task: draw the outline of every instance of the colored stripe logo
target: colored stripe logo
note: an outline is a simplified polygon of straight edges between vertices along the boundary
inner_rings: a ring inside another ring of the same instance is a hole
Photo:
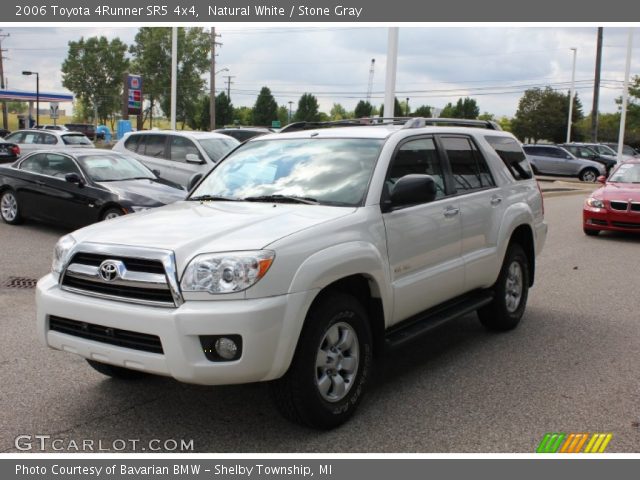
[[[546,433],[537,448],[535,453],[604,453],[612,437],[612,433],[557,433]]]

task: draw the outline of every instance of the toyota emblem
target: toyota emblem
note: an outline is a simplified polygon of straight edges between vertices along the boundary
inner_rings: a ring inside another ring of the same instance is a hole
[[[121,272],[122,262],[117,261],[113,260],[105,260],[100,264],[99,269],[99,275],[104,281],[109,282],[113,281],[120,277],[121,277]]]

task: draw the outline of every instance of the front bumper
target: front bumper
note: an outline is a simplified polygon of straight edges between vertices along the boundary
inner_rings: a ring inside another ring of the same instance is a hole
[[[597,208],[586,205],[583,208],[583,228],[593,230],[608,230],[613,231],[636,232],[640,233],[640,212],[628,211],[613,211],[606,208]]]
[[[94,298],[61,290],[53,277],[48,274],[38,282],[36,294],[38,335],[43,343],[52,348],[76,354],[99,362],[171,377],[183,382],[208,385],[231,384],[270,380],[282,376],[288,369],[306,313],[317,292],[309,291],[258,299],[189,301],[175,309],[151,307]],[[49,315],[101,326],[159,336],[164,353],[152,353],[81,338],[49,329]],[[205,335],[235,335],[242,336],[242,355],[238,360],[227,362],[215,362],[206,359],[199,337]]]

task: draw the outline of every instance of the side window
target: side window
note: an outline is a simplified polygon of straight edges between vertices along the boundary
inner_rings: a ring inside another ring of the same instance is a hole
[[[439,199],[445,196],[444,177],[442,167],[436,146],[432,138],[422,138],[408,141],[400,147],[392,161],[387,178],[387,186],[391,190],[393,186],[401,177],[411,174],[425,174],[430,175],[434,178],[437,190],[436,199]]]
[[[165,158],[165,151],[166,135],[146,135],[146,139],[144,151],[144,155],[152,157],[161,158]],[[137,153],[141,153],[140,151]]]
[[[29,157],[22,162],[21,163],[19,169],[39,174],[44,174],[44,168],[46,164],[46,154],[36,154]]]
[[[183,137],[175,136],[171,136],[170,151],[170,159],[175,161],[184,162],[187,154],[196,154],[202,161],[202,158],[197,148],[191,140],[187,138]]]
[[[34,143],[48,145],[54,145],[58,142],[57,141],[55,136],[47,133],[39,133]]]
[[[136,152],[137,149],[140,142],[139,142],[142,136],[140,135],[132,135],[125,141],[124,145],[126,149],[131,151]]]
[[[515,180],[525,180],[533,177],[531,169],[525,155],[517,141],[512,138],[500,136],[486,136],[485,138],[507,167]]]
[[[30,131],[28,132],[24,132],[24,135],[22,143],[27,144],[36,144],[39,137],[39,133]]]
[[[495,186],[494,182],[485,159],[481,155],[469,138],[463,137],[441,137],[441,140],[448,157],[456,190],[460,193],[465,193]]]
[[[545,155],[556,158],[565,159],[567,155],[567,152],[560,149],[558,148],[548,147],[544,149],[546,150]]]
[[[8,135],[5,139],[6,141],[12,143],[23,143],[24,136],[24,132],[18,132]]]
[[[46,154],[46,164],[44,174],[64,179],[65,175],[69,173],[76,173],[81,176],[81,173],[72,159],[66,156],[57,154]]]

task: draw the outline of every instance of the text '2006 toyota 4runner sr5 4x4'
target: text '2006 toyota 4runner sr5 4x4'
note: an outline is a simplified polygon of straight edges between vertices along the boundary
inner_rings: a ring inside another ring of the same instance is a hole
[[[518,140],[489,122],[430,119],[393,120],[377,119],[364,126],[362,120],[325,124],[292,124],[287,132],[257,137],[234,150],[197,184],[186,201],[89,226],[61,238],[55,248],[51,273],[37,283],[37,317],[39,336],[46,345],[85,357],[93,368],[111,377],[132,378],[146,373],[169,376],[183,382],[208,385],[269,381],[278,409],[291,420],[318,428],[333,428],[351,417],[366,391],[374,356],[396,347],[449,320],[477,310],[481,323],[491,330],[512,330],[522,318],[535,271],[535,258],[544,245],[547,231],[541,194]]]

